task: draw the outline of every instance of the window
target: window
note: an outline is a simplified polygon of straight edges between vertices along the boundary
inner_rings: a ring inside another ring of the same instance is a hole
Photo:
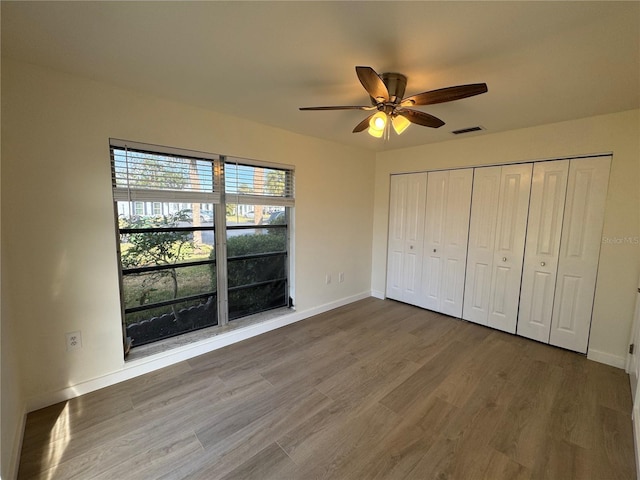
[[[293,205],[293,169],[250,161],[111,140],[111,153],[113,188],[116,204],[124,335],[131,338],[134,347],[198,329],[226,323],[253,314],[276,308],[289,306],[290,218]]]
[[[227,244],[229,321],[254,313],[288,305],[289,301],[288,286],[288,221],[287,207],[292,206],[293,196],[292,175],[285,169],[245,164],[242,159],[228,159],[225,163],[225,192],[227,216]]]

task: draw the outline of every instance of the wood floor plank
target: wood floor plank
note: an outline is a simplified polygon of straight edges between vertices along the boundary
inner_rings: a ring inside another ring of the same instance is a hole
[[[430,433],[423,430],[410,419],[406,419],[401,421],[375,444],[366,457],[366,461],[360,463],[357,470],[353,470],[353,478],[364,478],[370,480],[404,479],[415,467],[428,449],[436,440],[437,433]]]
[[[501,335],[489,335],[475,351],[474,355],[469,357],[463,362],[459,363],[449,371],[444,381],[434,390],[434,394],[445,400],[449,403],[460,407],[464,406],[470,399],[480,384],[490,382],[492,377],[506,375],[515,361],[519,357],[519,353],[500,337]]]
[[[597,409],[596,420],[595,447],[591,450],[590,465],[594,478],[598,475],[602,478],[607,478],[612,480],[636,478],[636,465],[628,460],[634,454],[633,433],[629,415],[600,405]]]
[[[378,444],[380,437],[391,431],[399,421],[398,415],[378,404],[371,407],[354,416],[349,416],[343,421],[334,423],[323,431],[292,451],[280,442],[279,443],[299,467],[298,478],[332,479],[337,478],[356,478],[364,465],[368,463],[370,453],[374,446]]]
[[[502,453],[492,449],[489,454],[489,459],[488,464],[483,476],[483,480],[503,479],[516,480],[527,480],[532,479],[532,473],[530,470],[514,461]],[[572,477],[564,477],[568,479]]]
[[[195,480],[209,480],[213,479],[226,480],[287,480],[297,478],[295,472],[296,466],[275,442],[267,447],[253,456],[247,459],[240,465],[232,469],[223,463],[214,463],[201,471],[195,472],[187,478]]]
[[[381,403],[399,414],[407,409],[415,402],[419,402],[426,396],[430,395],[446,378],[448,374],[456,364],[461,363],[469,356],[476,347],[467,347],[462,342],[454,341],[441,351],[382,399]]]
[[[18,479],[101,479],[136,480],[226,479],[305,480],[310,479],[371,480],[440,479],[525,480],[606,480],[636,478],[628,376],[621,370],[587,360],[584,356],[393,301],[368,298],[143,376],[28,414]]]
[[[587,449],[594,448],[596,422],[595,422],[598,392],[589,381],[588,375],[584,368],[575,368],[572,364],[564,368],[564,378],[562,386],[556,397],[550,413],[549,427],[548,434],[553,437]]]
[[[536,479],[563,478],[591,479],[595,480],[607,477],[593,477],[589,464],[588,450],[581,447],[561,439],[557,439],[549,437],[546,440],[540,455],[532,469],[531,479]]]
[[[553,407],[553,403],[563,382],[563,372],[559,367],[541,362],[534,362],[527,383],[523,383],[515,394],[503,419],[493,437],[491,444],[495,449],[507,455],[515,461],[529,468],[533,467],[539,458],[539,452],[543,447],[550,424],[550,413]]]

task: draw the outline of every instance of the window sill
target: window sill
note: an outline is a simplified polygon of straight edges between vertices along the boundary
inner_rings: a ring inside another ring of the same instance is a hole
[[[258,324],[290,314],[295,311],[293,308],[283,307],[280,308],[252,315],[234,320],[223,326],[214,326],[180,335],[142,346],[132,348],[129,354],[125,359],[125,363],[133,362],[149,357],[183,347],[227,333]]]

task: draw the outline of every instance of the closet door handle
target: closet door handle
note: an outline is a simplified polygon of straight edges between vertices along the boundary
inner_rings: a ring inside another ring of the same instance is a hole
[[[410,245],[410,246],[411,251],[414,247],[413,245]]]
[[[433,251],[435,254],[437,250],[435,249],[433,249]]]
[[[505,258],[504,256],[502,259],[503,262],[506,262],[507,260],[506,256]]]
[[[544,267],[546,264],[544,261],[539,264]]]

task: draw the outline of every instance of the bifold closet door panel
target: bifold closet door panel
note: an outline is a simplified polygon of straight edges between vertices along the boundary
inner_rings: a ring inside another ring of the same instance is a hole
[[[503,166],[501,175],[500,198],[498,208],[496,232],[496,238],[489,304],[488,326],[511,333],[515,333],[516,329],[520,291],[528,213],[532,170],[532,164],[520,164],[522,165]]]
[[[403,287],[402,278],[402,267],[404,259],[405,223],[404,211],[406,210],[406,205],[407,187],[408,179],[406,175],[391,176],[390,189],[389,234],[388,239],[387,280],[386,296],[392,299],[401,300]]]
[[[473,169],[462,169],[446,171],[429,172],[428,176],[423,257],[421,306],[436,311],[460,318],[462,309],[469,222]]]
[[[475,169],[474,173],[470,223],[463,310],[463,318],[470,321],[484,325],[488,325],[489,301],[491,289],[491,276],[493,268],[495,237],[500,190],[501,178],[501,167],[485,167]]]
[[[586,354],[591,323],[592,311],[599,256],[611,157],[570,160],[566,203],[564,216],[551,328],[550,344]]]
[[[421,285],[420,306],[435,311],[439,311],[441,299],[441,277],[443,273],[443,249],[445,230],[445,213],[448,194],[448,171],[438,171],[428,173],[426,205],[425,214],[425,233],[424,237],[422,274]]]
[[[390,200],[389,233],[387,280],[386,297],[417,305],[420,289],[424,224],[424,212],[426,196],[427,173],[396,175],[391,177]]]
[[[534,163],[528,222],[517,329],[517,334],[534,340],[549,343],[557,270],[569,167],[569,160]]]

